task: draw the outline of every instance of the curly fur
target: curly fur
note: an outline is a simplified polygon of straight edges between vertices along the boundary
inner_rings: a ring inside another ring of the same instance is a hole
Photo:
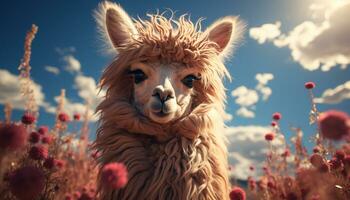
[[[227,168],[227,151],[223,134],[224,124],[222,116],[225,102],[225,89],[221,79],[230,76],[223,63],[222,56],[218,51],[217,44],[209,40],[207,32],[200,32],[200,20],[195,25],[184,16],[175,21],[172,16],[169,20],[162,15],[149,15],[149,20],[136,20],[129,22],[135,25],[136,31],[131,31],[132,39],[127,44],[113,47],[117,49],[118,55],[103,73],[101,80],[101,87],[107,89],[106,96],[97,109],[101,117],[94,148],[101,153],[98,159],[100,166],[110,162],[123,162],[128,169],[129,181],[125,188],[117,190],[109,190],[99,185],[99,198],[104,199],[213,199],[219,200],[228,199],[229,187]],[[151,61],[154,60],[165,62],[182,62],[188,67],[199,68],[203,79],[194,86],[195,92],[190,113],[174,122],[166,124],[157,124],[139,113],[133,106],[133,87],[132,82],[126,74],[131,63],[138,61]],[[119,6],[112,3],[106,2],[101,4],[96,16],[102,32],[107,35],[105,15],[108,9],[113,8],[121,10]],[[236,24],[230,44],[234,44],[242,31],[243,27],[237,18],[230,17],[223,20],[233,20]]]

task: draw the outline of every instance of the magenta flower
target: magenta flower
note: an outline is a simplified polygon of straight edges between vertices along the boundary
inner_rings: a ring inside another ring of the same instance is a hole
[[[46,126],[40,126],[38,130],[38,131],[41,135],[45,135],[48,131],[50,129]]]
[[[104,186],[109,188],[116,189],[123,188],[127,183],[128,179],[127,170],[123,163],[110,163],[105,165],[102,169],[101,178],[102,178],[102,182],[104,185]]]
[[[40,194],[43,190],[45,185],[45,181],[44,172],[39,168],[32,166],[25,166],[14,171],[11,176],[9,182],[10,189],[13,195],[17,197],[17,198],[21,200],[36,199]]]
[[[33,146],[29,151],[29,157],[34,160],[43,160],[47,158],[48,156],[48,150],[45,146],[39,145],[37,146]]]
[[[233,187],[229,195],[230,199],[231,200],[246,200],[246,194],[244,190],[242,188],[238,187]]]
[[[316,87],[314,86],[316,86],[314,82],[306,82],[304,86],[305,86],[306,89],[312,89]]]
[[[282,117],[281,113],[277,112],[275,112],[274,114],[273,112],[272,118],[277,121],[281,119]]]
[[[25,146],[27,142],[28,135],[24,126],[23,125],[9,124],[4,124],[0,125],[0,149],[5,149],[16,150],[21,148]]]
[[[68,122],[70,120],[68,115],[65,113],[61,113],[58,115],[58,119],[62,122]]]
[[[267,133],[265,136],[265,140],[268,141],[272,141],[274,138],[274,133]]]
[[[31,134],[29,136],[29,142],[33,144],[35,144],[39,142],[40,140],[40,134],[37,132],[31,132]]]
[[[318,123],[319,123],[320,131],[323,136],[328,139],[335,140],[340,140],[344,138],[345,137],[350,135],[350,119],[347,113],[335,110],[330,110],[326,112],[325,112],[320,115]]]
[[[29,125],[34,123],[36,119],[35,116],[29,113],[25,113],[22,117],[21,120],[23,124]]]

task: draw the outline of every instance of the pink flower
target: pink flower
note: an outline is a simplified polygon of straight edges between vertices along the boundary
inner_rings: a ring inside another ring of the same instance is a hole
[[[244,190],[242,188],[238,187],[233,187],[229,195],[230,199],[231,200],[245,200],[246,198],[246,194]]]
[[[274,133],[267,133],[265,136],[265,140],[268,141],[272,141],[274,138]]]
[[[39,142],[40,140],[40,134],[37,132],[31,132],[30,137],[29,135],[29,139],[30,143],[35,144]]]
[[[289,149],[287,149],[280,155],[283,157],[289,157],[291,154]]]
[[[124,164],[114,162],[116,163],[110,163],[105,165],[102,169],[101,178],[102,178],[102,182],[106,187],[114,189],[118,189],[124,187],[127,183],[128,179],[127,170]]]
[[[278,119],[279,121],[282,117],[281,113],[277,112],[273,113],[272,117],[273,119],[278,121]]]
[[[63,168],[65,165],[65,161],[63,160],[58,159],[56,160],[55,161],[55,165],[59,168]]]
[[[39,145],[37,146],[33,146],[29,151],[29,157],[34,160],[43,160],[47,158],[48,156],[48,150],[45,146]]]
[[[325,162],[321,155],[316,153],[315,153],[311,155],[309,161],[310,159],[310,162],[314,167],[319,168],[325,163]]]
[[[306,89],[312,89],[316,87],[314,86],[316,86],[314,82],[306,82],[304,86],[305,86]]]
[[[10,178],[9,183],[12,194],[21,200],[36,199],[40,194],[43,190],[45,185],[45,181],[44,172],[39,168],[32,166],[25,166],[14,171]]]
[[[36,119],[35,116],[29,113],[25,113],[22,117],[21,120],[23,124],[29,125],[34,123]]]
[[[61,113],[58,115],[58,119],[62,122],[68,122],[70,120],[68,115],[65,113]]]
[[[348,115],[344,112],[339,111],[335,110],[330,110],[326,112],[321,114],[319,118],[319,122],[320,130],[321,134],[326,138],[333,140],[339,140],[345,137],[350,135],[350,120]]]
[[[79,115],[81,114],[75,113],[73,117],[75,119],[73,120],[79,121],[81,116]]]
[[[41,135],[45,135],[48,131],[50,129],[46,126],[40,126],[38,130],[38,131]]]
[[[277,122],[273,121],[272,120],[271,125],[272,127],[276,127],[277,126]]]
[[[27,142],[27,139],[28,135],[27,135],[25,127],[23,125],[9,124],[4,124],[0,125],[0,149],[5,149],[16,150],[21,148],[25,146]]]
[[[41,141],[42,143],[47,144],[51,144],[53,139],[52,136],[48,135],[46,136],[44,136]]]
[[[44,162],[43,165],[46,169],[53,169],[55,166],[55,159],[52,157],[47,158]]]
[[[342,150],[336,150],[335,155],[335,157],[339,160],[344,160],[344,159],[346,155],[344,151]]]

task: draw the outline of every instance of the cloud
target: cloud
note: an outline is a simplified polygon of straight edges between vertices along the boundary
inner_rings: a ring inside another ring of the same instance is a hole
[[[350,99],[350,81],[348,81],[343,84],[340,85],[333,89],[328,89],[324,91],[321,97],[317,98],[315,98],[315,103],[326,104],[337,104],[345,100]]]
[[[73,73],[76,72],[80,72],[81,70],[81,65],[79,61],[80,60],[78,60],[72,55],[67,55],[63,57],[63,59],[66,63],[66,65],[65,69],[69,72]]]
[[[25,105],[25,102],[21,94],[20,89],[20,81],[17,75],[15,75],[6,70],[2,69],[0,69],[0,92],[1,90],[0,97],[0,104],[11,103],[13,107],[14,108],[23,110]],[[45,96],[40,85],[34,82],[32,82],[34,96],[37,104],[41,106],[45,105]]]
[[[341,3],[333,1],[325,1],[328,6],[316,6],[314,5],[310,7],[314,13],[315,9],[319,12],[322,11],[323,18],[321,22],[305,21],[298,25],[287,34],[282,34],[272,40],[275,46],[280,47],[288,47],[291,51],[291,57],[305,69],[311,71],[320,69],[323,71],[328,71],[332,68],[338,66],[342,69],[345,69],[350,62],[350,21],[346,19],[350,18],[350,1],[344,1]],[[268,40],[263,40],[257,37],[254,37],[260,44]]]
[[[249,33],[250,37],[256,40],[257,40],[258,43],[261,44],[265,43],[267,41],[271,41],[277,37],[281,34],[280,28],[281,24],[278,20],[275,24],[265,24],[259,27],[256,27],[250,28]]]
[[[231,94],[233,97],[237,97],[235,101],[237,105],[248,107],[246,106],[251,106],[257,103],[259,99],[258,93],[255,90],[251,89],[246,88],[248,87],[243,86],[239,86],[239,87],[232,91]]]
[[[255,117],[255,113],[254,112],[250,110],[245,107],[240,107],[242,108],[239,108],[236,112],[237,115],[242,117],[249,118],[253,118]]]
[[[60,72],[59,68],[51,66],[45,66],[45,70],[53,74],[58,75]]]
[[[272,93],[272,92],[271,88],[266,86],[268,83],[270,81],[274,79],[274,75],[270,73],[260,73],[256,74],[255,78],[258,82],[257,87],[256,85],[256,90],[260,92],[264,101],[268,100],[268,99]]]
[[[94,78],[92,77],[81,75],[77,75],[75,78],[75,87],[78,91],[78,95],[83,99],[88,102],[90,102],[92,106],[96,107],[96,106],[100,101],[102,97],[103,97],[105,93],[103,90],[100,92],[98,87]]]
[[[266,85],[274,78],[274,75],[270,73],[259,73],[257,74],[256,74],[255,78],[258,82],[255,88],[256,89],[250,89],[245,86],[240,86],[235,89],[231,92],[231,95],[235,98],[235,103],[239,105],[241,107],[236,111],[236,115],[246,118],[252,118],[256,117],[254,112],[256,103],[260,100],[260,95],[264,101],[268,100],[268,99],[272,93],[272,92],[271,88]]]
[[[243,126],[229,127],[225,129],[225,134],[229,141],[228,149],[229,153],[229,163],[234,166],[233,176],[239,179],[247,179],[248,176],[251,175],[255,177],[262,175],[262,168],[264,164],[266,157],[266,153],[270,151],[267,143],[264,138],[265,134],[271,131],[271,127],[252,125],[250,126]],[[276,152],[280,153],[284,151],[283,139],[284,139],[283,135],[279,134],[272,143],[273,146],[276,147]],[[252,172],[249,171],[249,166],[254,166],[255,170]]]

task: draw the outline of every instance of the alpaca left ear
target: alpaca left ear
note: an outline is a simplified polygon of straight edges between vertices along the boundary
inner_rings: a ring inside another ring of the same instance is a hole
[[[245,24],[237,17],[228,16],[218,20],[211,25],[205,32],[205,34],[208,38],[211,41],[216,43],[217,45],[217,49],[221,57],[226,57],[230,55],[241,40],[245,29]]]

